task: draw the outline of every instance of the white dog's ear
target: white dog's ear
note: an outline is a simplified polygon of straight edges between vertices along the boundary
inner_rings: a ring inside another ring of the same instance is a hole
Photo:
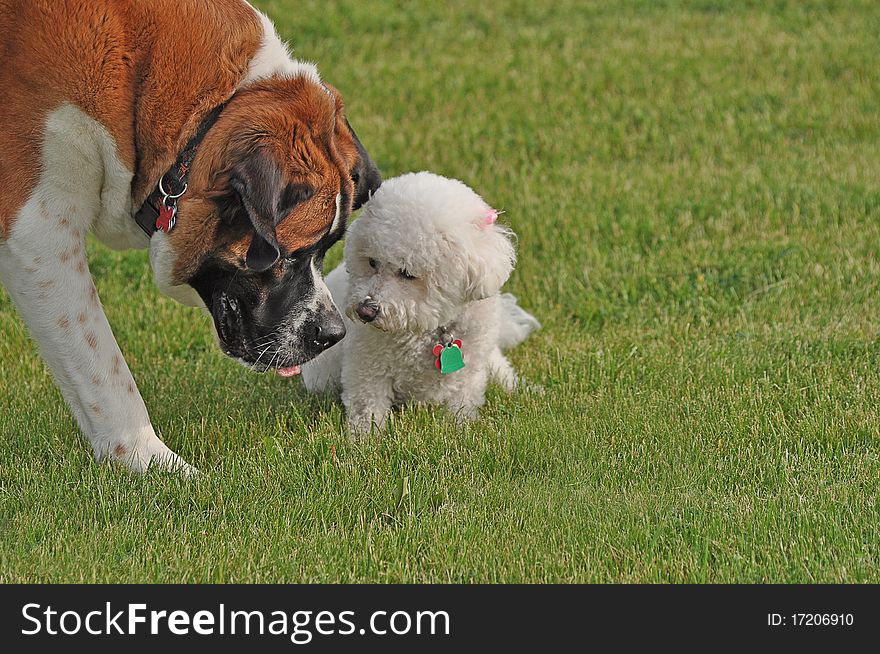
[[[496,223],[497,211],[490,209],[473,224],[475,229],[473,235],[472,245],[467,255],[467,277],[465,295],[471,301],[477,301],[497,294],[512,272],[516,258],[512,231]]]

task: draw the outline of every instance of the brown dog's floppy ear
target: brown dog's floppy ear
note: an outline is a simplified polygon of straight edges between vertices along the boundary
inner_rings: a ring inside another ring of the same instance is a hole
[[[358,162],[350,173],[355,185],[355,195],[353,201],[353,210],[357,210],[370,199],[371,195],[380,187],[382,180],[379,170],[360,141],[347,119],[345,119],[345,124],[349,131],[354,142],[358,155]]]
[[[275,231],[276,222],[280,219],[278,208],[283,182],[282,173],[272,157],[265,154],[256,154],[246,159],[235,168],[230,179],[230,184],[240,199],[255,232],[254,236],[246,256],[246,265],[248,269],[257,272],[264,272],[273,266],[281,257]]]
[[[280,258],[280,252],[278,248],[257,232],[254,237],[246,255],[246,268],[255,272],[264,272],[274,266]]]

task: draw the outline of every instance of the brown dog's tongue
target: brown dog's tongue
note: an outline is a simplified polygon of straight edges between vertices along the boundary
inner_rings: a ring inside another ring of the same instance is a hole
[[[282,368],[278,368],[276,371],[278,375],[284,378],[290,378],[298,375],[302,372],[300,366],[291,366],[293,367]]]

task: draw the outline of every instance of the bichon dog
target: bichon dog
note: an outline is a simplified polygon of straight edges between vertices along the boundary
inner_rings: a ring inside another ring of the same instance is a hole
[[[391,407],[410,402],[443,405],[459,419],[475,419],[483,403],[487,382],[494,378],[509,392],[517,386],[517,375],[501,351],[517,345],[541,324],[518,306],[513,295],[498,293],[514,268],[515,254],[512,231],[496,223],[498,213],[463,182],[424,172],[407,174],[385,181],[350,228],[344,248],[344,262],[325,278],[333,299],[346,317],[347,338],[301,368],[304,382],[309,391],[340,390],[353,438],[369,432],[374,424],[381,431]]]

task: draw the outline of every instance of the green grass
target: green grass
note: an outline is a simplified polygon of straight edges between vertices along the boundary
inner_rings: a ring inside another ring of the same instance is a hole
[[[95,465],[6,295],[0,295],[0,581],[689,582],[880,582],[880,259],[880,3],[857,1],[529,1],[429,3],[260,1],[300,56],[318,61],[324,77],[343,90],[352,122],[386,176],[425,168],[464,179],[499,208],[519,235],[520,262],[508,286],[544,322],[544,329],[510,355],[524,377],[545,387],[546,394],[490,392],[482,421],[460,430],[439,411],[406,409],[384,437],[357,446],[347,442],[340,405],[305,395],[299,382],[252,375],[216,351],[207,319],[156,294],[144,253],[117,254],[92,244],[90,256],[103,302],[164,441],[206,473],[195,482]]]

